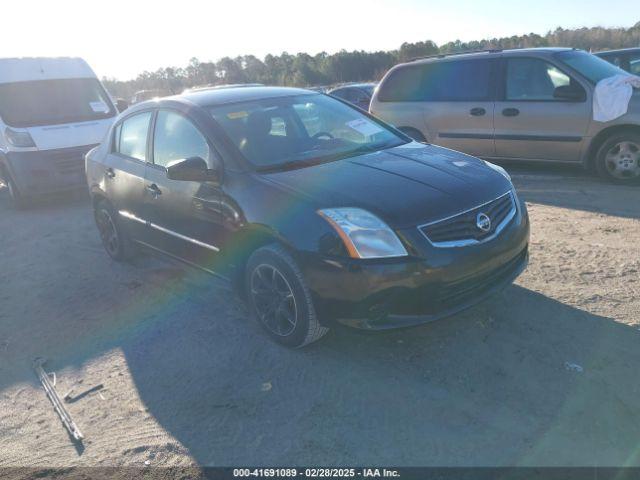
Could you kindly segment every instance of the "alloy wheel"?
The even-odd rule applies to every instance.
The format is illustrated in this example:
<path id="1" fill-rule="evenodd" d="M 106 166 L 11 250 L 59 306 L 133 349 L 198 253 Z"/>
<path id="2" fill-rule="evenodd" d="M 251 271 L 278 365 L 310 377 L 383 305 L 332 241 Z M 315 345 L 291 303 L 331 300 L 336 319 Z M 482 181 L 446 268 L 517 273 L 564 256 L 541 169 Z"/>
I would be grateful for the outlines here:
<path id="1" fill-rule="evenodd" d="M 106 209 L 102 208 L 96 213 L 96 222 L 103 245 L 109 254 L 113 257 L 117 256 L 120 244 L 117 230 L 114 222 L 109 212 Z"/>
<path id="2" fill-rule="evenodd" d="M 620 179 L 630 179 L 640 177 L 640 145 L 632 141 L 622 141 L 617 143 L 609 149 L 605 156 L 605 163 L 607 170 L 612 177 Z"/>
<path id="3" fill-rule="evenodd" d="M 293 290 L 283 274 L 274 266 L 267 264 L 261 264 L 254 269 L 251 275 L 251 295 L 260 321 L 273 333 L 280 336 L 288 336 L 295 330 L 297 319 L 297 307 Z"/>

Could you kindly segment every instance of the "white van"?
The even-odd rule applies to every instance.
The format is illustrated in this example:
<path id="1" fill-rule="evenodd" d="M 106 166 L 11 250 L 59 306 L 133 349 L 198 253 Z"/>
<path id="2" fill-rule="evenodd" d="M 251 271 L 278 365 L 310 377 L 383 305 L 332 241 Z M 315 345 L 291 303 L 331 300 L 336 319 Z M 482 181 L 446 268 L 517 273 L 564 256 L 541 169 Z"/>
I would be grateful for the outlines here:
<path id="1" fill-rule="evenodd" d="M 113 102 L 95 74 L 85 61 L 79 58 L 0 58 L 0 176 L 7 187 L 14 204 L 21 205 L 31 196 L 84 187 L 86 183 L 84 176 L 84 155 L 92 148 L 101 142 L 117 113 Z"/>

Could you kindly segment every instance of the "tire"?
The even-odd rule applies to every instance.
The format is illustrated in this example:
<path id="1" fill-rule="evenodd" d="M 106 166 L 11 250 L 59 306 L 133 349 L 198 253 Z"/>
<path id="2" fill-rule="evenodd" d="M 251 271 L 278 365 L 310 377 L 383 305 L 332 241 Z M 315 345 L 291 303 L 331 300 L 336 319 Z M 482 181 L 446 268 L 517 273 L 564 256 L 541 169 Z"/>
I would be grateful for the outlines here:
<path id="1" fill-rule="evenodd" d="M 310 292 L 299 268 L 295 261 L 285 249 L 275 243 L 255 250 L 248 260 L 245 271 L 245 286 L 247 299 L 250 308 L 257 321 L 272 339 L 281 344 L 293 348 L 302 347 L 318 340 L 328 332 L 328 328 L 319 324 Z"/>
<path id="2" fill-rule="evenodd" d="M 115 210 L 109 202 L 105 200 L 100 200 L 94 208 L 94 217 L 103 246 L 111 258 L 117 261 L 125 261 L 129 260 L 133 257 L 135 250 L 128 234 Z"/>
<path id="3" fill-rule="evenodd" d="M 11 205 L 13 208 L 18 210 L 26 208 L 29 204 L 28 198 L 22 195 L 18 189 L 15 183 L 10 176 L 5 174 L 4 172 L 0 172 L 0 176 L 1 176 L 8 190 Z"/>
<path id="4" fill-rule="evenodd" d="M 419 142 L 423 143 L 427 143 L 427 141 L 424 135 L 418 130 L 414 128 L 410 127 L 399 127 L 399 130 L 416 141 Z"/>
<path id="5" fill-rule="evenodd" d="M 595 165 L 597 173 L 603 178 L 609 181 L 620 184 L 635 184 L 640 183 L 640 133 L 629 131 L 624 131 L 612 135 L 601 145 L 597 152 L 595 160 Z"/>

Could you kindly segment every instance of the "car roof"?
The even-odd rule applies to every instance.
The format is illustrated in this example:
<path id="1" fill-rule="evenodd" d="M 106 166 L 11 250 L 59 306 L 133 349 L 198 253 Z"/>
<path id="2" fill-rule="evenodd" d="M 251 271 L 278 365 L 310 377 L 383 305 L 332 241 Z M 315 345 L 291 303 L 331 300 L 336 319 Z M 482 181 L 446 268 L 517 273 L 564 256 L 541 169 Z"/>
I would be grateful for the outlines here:
<path id="1" fill-rule="evenodd" d="M 568 47 L 538 47 L 536 48 L 500 49 L 491 49 L 475 51 L 451 52 L 453 53 L 438 54 L 425 57 L 420 57 L 412 60 L 402 65 L 411 64 L 428 63 L 451 59 L 458 59 L 498 56 L 513 56 L 525 54 L 548 54 L 565 51 L 576 50 Z"/>
<path id="2" fill-rule="evenodd" d="M 180 95 L 172 96 L 140 103 L 140 107 L 148 106 L 152 103 L 159 105 L 169 102 L 177 102 L 194 104 L 201 107 L 208 107 L 239 102 L 258 100 L 268 98 L 284 97 L 289 96 L 307 94 L 319 94 L 313 91 L 299 88 L 279 87 L 266 87 L 268 86 L 254 87 L 239 86 L 219 89 L 209 89 L 184 93 Z"/>
<path id="3" fill-rule="evenodd" d="M 604 55 L 615 54 L 640 51 L 640 47 L 633 47 L 631 48 L 618 49 L 610 50 L 603 50 L 605 51 L 594 52 L 595 55 Z"/>

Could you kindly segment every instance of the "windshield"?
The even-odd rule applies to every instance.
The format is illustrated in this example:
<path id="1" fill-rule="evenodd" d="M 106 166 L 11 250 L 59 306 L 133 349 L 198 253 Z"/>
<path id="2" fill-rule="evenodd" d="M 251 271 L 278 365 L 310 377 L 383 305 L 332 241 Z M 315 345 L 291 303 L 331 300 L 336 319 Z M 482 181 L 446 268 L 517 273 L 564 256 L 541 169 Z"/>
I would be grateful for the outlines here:
<path id="1" fill-rule="evenodd" d="M 400 145 L 407 142 L 391 130 L 361 113 L 357 110 L 325 95 L 312 94 L 296 96 L 273 98 L 214 107 L 209 110 L 247 160 L 257 168 L 268 169 L 302 165 L 337 159 Z"/>
<path id="2" fill-rule="evenodd" d="M 557 53 L 556 58 L 563 62 L 581 74 L 596 85 L 602 79 L 622 74 L 627 74 L 627 72 L 596 56 L 583 51 L 572 51 L 574 50 Z"/>
<path id="3" fill-rule="evenodd" d="M 67 79 L 45 80 L 0 84 L 0 116 L 7 125 L 17 127 L 27 127 L 43 125 L 51 125 L 101 119 L 110 117 L 115 114 L 111 101 L 97 79 L 88 79 Z"/>

